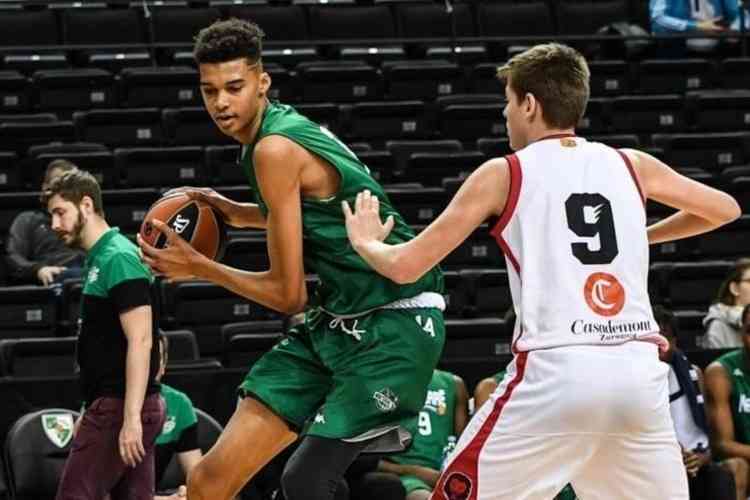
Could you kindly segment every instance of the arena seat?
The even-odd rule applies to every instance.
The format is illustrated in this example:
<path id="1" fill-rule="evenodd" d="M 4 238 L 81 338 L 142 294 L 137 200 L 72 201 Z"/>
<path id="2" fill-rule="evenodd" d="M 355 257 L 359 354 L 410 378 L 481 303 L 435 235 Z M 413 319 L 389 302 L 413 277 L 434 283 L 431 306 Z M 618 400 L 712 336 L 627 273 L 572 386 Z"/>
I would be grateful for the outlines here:
<path id="1" fill-rule="evenodd" d="M 444 60 L 427 60 L 386 61 L 382 63 L 382 69 L 386 85 L 386 95 L 388 99 L 400 100 L 421 99 L 431 101 L 440 96 L 461 93 L 466 90 L 463 70 L 458 64 Z"/>
<path id="2" fill-rule="evenodd" d="M 508 3 L 489 0 L 480 2 L 476 6 L 476 15 L 478 23 L 478 31 L 480 36 L 549 36 L 555 34 L 553 15 L 547 3 L 542 1 L 529 1 Z"/>
<path id="3" fill-rule="evenodd" d="M 676 134 L 655 134 L 651 137 L 655 146 L 663 148 L 669 163 L 682 167 L 698 167 L 715 172 L 719 171 L 729 166 L 738 165 L 750 161 L 750 132 L 729 132 L 727 133 Z"/>
<path id="4" fill-rule="evenodd" d="M 477 318 L 475 319 L 449 319 L 445 320 L 446 336 L 446 343 L 442 359 L 476 357 L 489 357 L 510 354 L 511 335 L 504 321 L 499 318 Z"/>
<path id="5" fill-rule="evenodd" d="M 631 134 L 616 134 L 612 135 L 592 135 L 587 137 L 590 142 L 600 142 L 614 148 L 620 149 L 623 148 L 640 148 L 640 141 L 637 135 Z"/>
<path id="6" fill-rule="evenodd" d="M 357 155 L 361 162 L 365 164 L 370 170 L 371 175 L 380 183 L 385 185 L 393 182 L 394 168 L 394 161 L 393 156 L 390 151 L 376 150 L 358 152 Z"/>
<path id="7" fill-rule="evenodd" d="M 473 268 L 504 267 L 505 261 L 502 252 L 493 238 L 489 233 L 489 228 L 484 225 L 476 229 L 468 239 L 463 242 L 444 259 L 442 265 L 447 269 L 462 269 Z M 435 209 L 435 217 L 444 209 L 440 206 Z"/>
<path id="8" fill-rule="evenodd" d="M 162 110 L 162 117 L 165 136 L 169 143 L 176 146 L 189 146 L 219 144 L 236 144 L 235 140 L 221 132 L 208 113 L 203 107 L 183 107 L 179 108 L 170 108 Z"/>
<path id="9" fill-rule="evenodd" d="M 231 338 L 237 335 L 247 335 L 263 333 L 264 334 L 270 333 L 275 334 L 283 334 L 285 328 L 283 319 L 274 319 L 272 320 L 258 320 L 239 322 L 227 323 L 223 325 L 221 329 L 224 346 L 228 346 Z"/>
<path id="10" fill-rule="evenodd" d="M 193 183 L 200 184 L 208 176 L 204 164 L 204 149 L 199 146 L 179 146 L 181 147 L 157 148 L 124 148 L 115 150 L 115 163 L 117 167 L 124 176 L 125 185 L 132 187 L 148 186 L 175 187 Z"/>
<path id="11" fill-rule="evenodd" d="M 696 129 L 702 131 L 721 131 L 742 130 L 750 127 L 750 90 L 740 91 L 712 90 L 697 92 L 692 95 L 688 95 L 688 99 L 695 105 L 695 119 Z"/>
<path id="12" fill-rule="evenodd" d="M 167 5 L 158 5 L 152 4 L 151 11 L 154 43 L 181 43 L 190 44 L 199 30 L 222 18 L 219 9 L 209 7 L 187 7 L 186 3 L 181 6 L 165 3 Z M 172 49 L 165 51 L 165 61 L 176 65 L 189 64 L 192 60 L 192 51 Z"/>
<path id="13" fill-rule="evenodd" d="M 4 340 L 0 340 L 0 360 L 3 376 L 23 377 L 73 376 L 75 372 L 75 353 L 77 341 L 76 337 L 58 338 L 24 338 Z"/>
<path id="14" fill-rule="evenodd" d="M 705 332 L 702 321 L 707 314 L 705 310 L 679 310 L 674 312 L 676 318 L 678 323 L 678 344 L 683 351 L 696 349 Z"/>
<path id="15" fill-rule="evenodd" d="M 750 88 L 750 58 L 727 58 L 721 62 L 721 74 L 723 87 L 729 89 L 741 89 L 746 90 Z"/>
<path id="16" fill-rule="evenodd" d="M 82 141 L 103 143 L 110 147 L 128 147 L 158 145 L 164 142 L 164 136 L 161 120 L 161 111 L 157 108 L 145 108 L 113 109 L 98 109 L 86 111 L 76 111 L 73 115 L 77 137 Z"/>
<path id="17" fill-rule="evenodd" d="M 504 156 L 512 153 L 510 146 L 509 140 L 507 137 L 501 138 L 491 138 L 483 137 L 476 140 L 477 149 L 489 158 Z"/>
<path id="18" fill-rule="evenodd" d="M 246 5 L 231 5 L 226 8 L 227 17 L 251 20 L 261 27 L 266 35 L 266 39 L 276 42 L 293 41 L 303 41 L 310 38 L 305 9 L 300 5 L 289 5 L 281 3 L 270 3 L 268 4 Z"/>
<path id="19" fill-rule="evenodd" d="M 576 128 L 582 135 L 606 133 L 609 128 L 609 122 L 608 118 L 611 116 L 609 99 L 601 98 L 590 98 L 584 115 Z"/>
<path id="20" fill-rule="evenodd" d="M 744 212 L 746 212 L 750 206 L 750 176 L 741 176 L 732 180 L 729 189 L 730 193 L 734 195 Z"/>
<path id="21" fill-rule="evenodd" d="M 309 104 L 299 104 L 294 107 L 301 114 L 312 120 L 336 134 L 340 132 L 341 126 L 339 118 L 340 110 L 339 106 L 330 102 L 321 102 Z M 352 144 L 347 145 L 352 149 Z"/>
<path id="22" fill-rule="evenodd" d="M 338 4 L 336 5 L 311 5 L 308 9 L 310 32 L 310 37 L 317 40 L 328 39 L 339 39 L 339 40 L 368 38 L 373 39 L 388 39 L 396 36 L 396 31 L 392 13 L 386 5 L 368 5 Z"/>
<path id="23" fill-rule="evenodd" d="M 270 264 L 268 254 L 268 248 L 265 234 L 261 234 L 256 236 L 237 238 L 232 238 L 227 242 L 225 254 L 222 262 L 229 266 L 245 270 L 254 271 L 263 271 L 269 269 Z"/>
<path id="24" fill-rule="evenodd" d="M 713 83 L 714 65 L 706 59 L 692 58 L 694 59 L 649 59 L 640 62 L 638 74 L 638 87 L 641 92 L 653 94 L 679 92 L 709 88 Z"/>
<path id="25" fill-rule="evenodd" d="M 427 1 L 404 1 L 382 0 L 377 3 L 392 3 L 394 7 L 397 30 L 401 37 L 412 38 L 431 38 L 450 37 L 454 35 L 458 37 L 471 37 L 476 35 L 473 17 L 469 4 L 463 3 L 457 3 L 451 16 L 446 10 L 445 6 Z M 455 23 L 455 28 L 452 28 L 452 23 Z"/>
<path id="26" fill-rule="evenodd" d="M 466 270 L 461 272 L 464 280 L 471 283 L 474 296 L 474 300 L 476 315 L 480 317 L 495 316 L 495 317 L 504 315 L 507 309 L 512 307 L 512 301 L 507 269 L 488 269 Z"/>
<path id="27" fill-rule="evenodd" d="M 438 111 L 438 129 L 442 137 L 449 139 L 472 140 L 478 137 L 486 137 L 501 136 L 505 134 L 505 121 L 501 111 L 505 104 L 503 94 L 460 94 L 462 95 L 442 96 L 437 99 L 436 104 Z"/>
<path id="28" fill-rule="evenodd" d="M 7 435 L 4 452 L 11 495 L 15 500 L 35 500 L 54 497 L 70 447 L 74 422 L 78 417 L 78 413 L 70 410 L 58 408 L 48 408 L 21 416 L 13 425 Z"/>
<path id="29" fill-rule="evenodd" d="M 497 69 L 504 63 L 496 62 L 483 62 L 473 66 L 470 73 L 469 88 L 472 93 L 477 94 L 504 95 L 504 86 L 497 77 Z"/>
<path id="30" fill-rule="evenodd" d="M 463 317 L 464 311 L 468 301 L 466 287 L 464 281 L 461 276 L 459 271 L 444 271 L 445 295 L 446 305 L 445 316 L 451 318 L 459 318 Z"/>
<path id="31" fill-rule="evenodd" d="M 14 219 L 19 212 L 26 210 L 36 210 L 40 208 L 39 196 L 40 192 L 26 192 L 13 192 L 3 193 L 0 197 L 0 234 L 5 235 L 9 229 Z"/>
<path id="32" fill-rule="evenodd" d="M 442 188 L 432 187 L 419 189 L 389 188 L 386 193 L 392 203 L 398 210 L 408 224 L 429 224 L 441 211 L 446 205 L 448 200 L 445 192 Z"/>
<path id="33" fill-rule="evenodd" d="M 408 101 L 370 102 L 353 103 L 351 111 L 351 129 L 347 132 L 348 139 L 383 140 L 392 138 L 415 139 L 423 139 L 432 135 L 432 128 L 427 120 L 424 102 L 415 100 Z"/>
<path id="34" fill-rule="evenodd" d="M 123 106 L 133 108 L 146 107 L 191 106 L 200 104 L 200 93 L 197 87 L 198 75 L 196 69 L 186 66 L 161 66 L 157 67 L 129 67 L 120 71 Z"/>
<path id="35" fill-rule="evenodd" d="M 561 0 L 556 5 L 557 20 L 559 33 L 563 35 L 593 35 L 601 28 L 612 23 L 628 21 L 629 17 L 627 0 L 607 0 L 603 1 L 583 0 Z"/>
<path id="36" fill-rule="evenodd" d="M 594 60 L 589 62 L 589 66 L 591 74 L 590 83 L 590 91 L 593 96 L 609 96 L 626 94 L 630 88 L 630 67 L 624 60 Z"/>
<path id="37" fill-rule="evenodd" d="M 186 329 L 178 330 L 161 330 L 160 334 L 166 337 L 168 341 L 168 363 L 171 365 L 180 365 L 184 363 L 194 362 L 200 360 L 200 352 L 195 334 L 192 330 Z"/>
<path id="38" fill-rule="evenodd" d="M 683 97 L 679 95 L 645 95 L 643 96 L 622 96 L 613 98 L 611 120 L 614 131 L 618 133 L 629 133 L 678 132 L 683 130 L 687 124 L 684 101 Z"/>
<path id="39" fill-rule="evenodd" d="M 223 429 L 222 427 L 214 418 L 204 411 L 196 407 L 195 411 L 197 418 L 197 443 L 204 456 L 217 440 Z M 172 458 L 165 471 L 162 480 L 157 486 L 156 491 L 162 491 L 173 490 L 186 483 L 185 475 L 175 453 Z"/>
<path id="40" fill-rule="evenodd" d="M 20 169 L 17 165 L 18 157 L 16 153 L 0 151 L 0 190 L 14 190 L 22 188 L 23 186 Z"/>
<path id="41" fill-rule="evenodd" d="M 3 113 L 10 112 L 23 112 L 30 108 L 29 103 L 30 98 L 29 93 L 30 89 L 26 77 L 17 71 L 13 70 L 0 70 L 0 109 Z"/>
<path id="42" fill-rule="evenodd" d="M 205 148 L 205 156 L 206 174 L 212 178 L 216 178 L 219 184 L 228 185 L 245 183 L 247 180 L 243 169 L 239 164 L 240 145 L 227 145 L 225 146 L 209 146 Z"/>
<path id="43" fill-rule="evenodd" d="M 266 62 L 264 53 L 264 69 L 269 75 L 272 81 L 272 85 L 268 91 L 268 95 L 269 99 L 273 99 L 288 103 L 292 103 L 300 101 L 300 95 L 297 75 L 288 70 L 280 64 L 275 62 Z M 287 49 L 291 51 L 296 49 Z"/>
<path id="44" fill-rule="evenodd" d="M 274 333 L 259 333 L 237 334 L 230 337 L 224 354 L 223 361 L 224 366 L 231 368 L 248 368 L 264 354 L 274 346 L 284 336 L 279 332 Z"/>
<path id="45" fill-rule="evenodd" d="M 7 151 L 11 151 L 15 152 L 21 156 L 25 155 L 30 147 L 37 144 L 49 143 L 54 141 L 71 142 L 75 139 L 75 130 L 72 121 L 63 120 L 49 123 L 0 123 L 0 144 L 3 144 L 3 149 Z"/>
<path id="46" fill-rule="evenodd" d="M 680 262 L 669 264 L 666 276 L 667 282 L 664 297 L 670 301 L 669 306 L 674 309 L 704 308 L 714 300 L 717 289 L 728 273 L 733 262 L 727 261 L 704 261 L 702 262 Z"/>
<path id="47" fill-rule="evenodd" d="M 406 168 L 400 177 L 401 182 L 416 182 L 426 186 L 442 187 L 442 178 L 455 177 L 466 177 L 483 163 L 485 156 L 477 151 L 465 151 L 461 152 L 441 153 L 426 152 L 412 153 Z"/>
<path id="48" fill-rule="evenodd" d="M 110 225 L 119 227 L 123 233 L 135 232 L 139 229 L 149 207 L 159 196 L 158 190 L 154 188 L 139 188 L 132 189 L 104 190 L 102 193 L 104 205 L 106 208 L 107 219 Z"/>
<path id="49" fill-rule="evenodd" d="M 463 146 L 460 141 L 452 139 L 444 140 L 388 140 L 385 145 L 387 150 L 392 154 L 394 162 L 393 168 L 397 176 L 407 168 L 408 162 L 412 154 L 421 152 L 430 153 L 451 153 L 463 151 Z"/>
<path id="50" fill-rule="evenodd" d="M 380 76 L 374 67 L 362 62 L 346 60 L 342 61 L 311 61 L 298 64 L 296 68 L 298 76 L 302 99 L 307 102 L 333 101 L 338 103 L 359 101 L 376 100 L 382 98 L 382 84 Z"/>
<path id="51" fill-rule="evenodd" d="M 93 108 L 104 108 L 113 107 L 116 103 L 115 98 L 114 77 L 110 72 L 97 68 L 77 68 L 75 69 L 62 69 L 40 70 L 35 72 L 32 77 L 32 81 L 37 93 L 39 107 L 46 110 L 67 109 L 79 110 Z"/>
<path id="52" fill-rule="evenodd" d="M 56 159 L 64 159 L 73 162 L 76 166 L 89 172 L 95 177 L 103 189 L 111 189 L 119 186 L 120 182 L 120 173 L 115 167 L 114 158 L 111 152 L 107 151 L 99 152 L 69 153 L 66 154 L 52 153 L 44 153 L 36 156 L 31 163 L 31 179 L 43 179 L 44 173 L 50 162 Z"/>
<path id="53" fill-rule="evenodd" d="M 54 291 L 48 287 L 26 285 L 22 286 L 0 287 L 0 338 L 30 338 L 47 337 L 54 336 L 54 330 L 57 317 L 57 304 Z"/>

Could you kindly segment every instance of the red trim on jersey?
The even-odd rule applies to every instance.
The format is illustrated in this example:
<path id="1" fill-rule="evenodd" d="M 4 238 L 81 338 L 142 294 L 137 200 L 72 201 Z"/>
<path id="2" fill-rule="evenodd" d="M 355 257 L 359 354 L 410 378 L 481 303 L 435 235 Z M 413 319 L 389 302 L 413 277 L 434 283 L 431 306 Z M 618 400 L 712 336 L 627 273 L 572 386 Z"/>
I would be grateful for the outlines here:
<path id="1" fill-rule="evenodd" d="M 509 222 L 515 210 L 519 198 L 522 181 L 522 173 L 519 159 L 516 154 L 506 155 L 505 158 L 508 163 L 510 176 L 508 195 L 504 208 L 496 225 L 491 229 L 490 234 L 497 238 L 505 228 Z"/>
<path id="2" fill-rule="evenodd" d="M 512 250 L 505 239 L 499 234 L 493 234 L 497 243 L 500 247 L 503 252 L 510 262 L 520 279 L 520 265 Z"/>
<path id="3" fill-rule="evenodd" d="M 514 390 L 521 382 L 525 372 L 528 352 L 523 352 L 516 355 L 516 374 L 506 388 L 503 394 L 495 401 L 493 409 L 486 419 L 477 433 L 466 447 L 454 458 L 449 466 L 441 475 L 431 497 L 431 500 L 450 500 L 445 491 L 445 482 L 456 476 L 468 479 L 470 490 L 466 500 L 478 500 L 478 461 L 483 447 L 493 431 L 505 406 L 509 400 Z M 490 470 L 484 473 L 492 473 Z"/>
<path id="4" fill-rule="evenodd" d="M 647 201 L 642 188 L 629 157 L 619 149 L 614 150 L 620 155 L 626 165 L 639 193 L 641 199 L 645 208 Z"/>

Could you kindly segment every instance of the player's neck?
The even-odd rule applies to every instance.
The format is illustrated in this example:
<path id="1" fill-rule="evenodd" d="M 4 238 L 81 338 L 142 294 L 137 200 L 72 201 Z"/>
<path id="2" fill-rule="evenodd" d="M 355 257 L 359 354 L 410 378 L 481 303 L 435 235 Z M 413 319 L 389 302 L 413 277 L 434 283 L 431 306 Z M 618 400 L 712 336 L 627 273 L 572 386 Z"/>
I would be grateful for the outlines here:
<path id="1" fill-rule="evenodd" d="M 82 232 L 81 239 L 81 246 L 87 253 L 96 243 L 110 228 L 107 222 L 102 218 L 97 216 L 93 216 L 87 222 L 85 227 Z"/>
<path id="2" fill-rule="evenodd" d="M 243 145 L 250 145 L 254 143 L 261 126 L 265 111 L 269 103 L 268 99 L 263 99 L 260 103 L 255 117 L 252 122 L 244 129 L 238 133 L 234 138 Z"/>
<path id="3" fill-rule="evenodd" d="M 561 129 L 557 128 L 539 127 L 539 128 L 531 130 L 528 139 L 528 145 L 538 141 L 550 138 L 562 137 L 575 135 L 575 131 L 573 128 Z"/>

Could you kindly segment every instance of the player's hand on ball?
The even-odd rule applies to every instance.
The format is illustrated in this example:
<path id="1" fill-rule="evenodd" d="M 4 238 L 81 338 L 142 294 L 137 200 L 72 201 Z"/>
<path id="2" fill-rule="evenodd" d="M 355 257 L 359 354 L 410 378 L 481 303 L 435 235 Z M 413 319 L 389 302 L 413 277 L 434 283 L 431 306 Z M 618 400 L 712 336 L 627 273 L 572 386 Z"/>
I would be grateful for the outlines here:
<path id="1" fill-rule="evenodd" d="M 246 227 L 247 207 L 220 194 L 211 188 L 202 188 L 185 186 L 168 190 L 163 196 L 164 197 L 183 193 L 193 200 L 205 202 L 210 205 L 220 213 L 226 224 L 235 227 Z"/>
<path id="2" fill-rule="evenodd" d="M 365 245 L 370 242 L 375 241 L 381 242 L 388 236 L 394 225 L 394 220 L 392 215 L 388 217 L 384 224 L 381 220 L 380 216 L 379 201 L 377 197 L 372 195 L 368 189 L 357 194 L 355 202 L 355 210 L 353 213 L 347 201 L 342 201 L 342 207 L 345 217 L 347 233 L 351 243 L 356 248 Z"/>
<path id="3" fill-rule="evenodd" d="M 198 262 L 203 256 L 192 247 L 171 228 L 162 221 L 153 218 L 152 223 L 155 228 L 166 236 L 167 242 L 163 249 L 158 249 L 144 241 L 139 234 L 136 239 L 141 250 L 143 261 L 156 273 L 164 276 L 170 281 L 176 281 L 194 279 L 194 270 Z"/>

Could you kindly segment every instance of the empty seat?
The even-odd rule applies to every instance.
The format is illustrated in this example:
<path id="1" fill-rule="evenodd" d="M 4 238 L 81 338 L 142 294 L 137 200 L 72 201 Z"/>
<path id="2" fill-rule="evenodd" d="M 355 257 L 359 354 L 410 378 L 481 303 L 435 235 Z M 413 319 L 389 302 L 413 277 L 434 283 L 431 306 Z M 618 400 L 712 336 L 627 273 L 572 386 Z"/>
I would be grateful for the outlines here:
<path id="1" fill-rule="evenodd" d="M 140 67 L 123 69 L 121 75 L 124 104 L 129 107 L 145 107 L 184 106 L 197 105 L 200 101 L 200 93 L 198 87 L 198 74 L 195 69 L 185 66 L 160 66 L 158 67 Z"/>
<path id="2" fill-rule="evenodd" d="M 507 309 L 512 306 L 512 301 L 507 270 L 503 269 L 484 269 L 480 270 L 468 270 L 462 272 L 464 279 L 473 281 L 476 294 L 475 302 L 477 315 L 482 316 L 500 316 L 504 315 Z"/>
<path id="3" fill-rule="evenodd" d="M 231 368 L 248 368 L 283 338 L 283 334 L 279 332 L 277 333 L 257 333 L 237 334 L 229 338 L 223 361 L 224 366 Z"/>
<path id="4" fill-rule="evenodd" d="M 56 298 L 53 290 L 47 287 L 27 286 L 18 286 L 14 287 L 0 287 L 0 338 L 14 338 L 47 337 L 52 336 L 57 316 L 57 307 Z"/>
<path id="5" fill-rule="evenodd" d="M 444 271 L 445 292 L 446 308 L 445 313 L 447 317 L 462 317 L 469 302 L 467 287 L 459 271 Z"/>
<path id="6" fill-rule="evenodd" d="M 606 0 L 602 1 L 584 0 L 561 0 L 557 5 L 557 18 L 560 35 L 593 35 L 601 28 L 609 24 L 616 22 L 628 21 L 628 3 L 624 0 Z"/>
<path id="7" fill-rule="evenodd" d="M 682 246 L 682 254 L 704 258 L 720 259 L 737 258 L 745 256 L 750 242 L 750 215 L 744 215 L 737 220 L 725 226 L 701 236 L 700 238 L 693 238 L 677 241 L 678 245 Z"/>
<path id="8" fill-rule="evenodd" d="M 446 319 L 446 344 L 443 357 L 451 358 L 483 357 L 505 355 L 510 352 L 510 343 L 511 339 L 507 334 L 507 329 L 503 320 L 499 318 L 479 318 L 475 319 Z"/>
<path id="9" fill-rule="evenodd" d="M 750 58 L 728 58 L 723 61 L 721 65 L 721 74 L 724 87 L 730 89 L 746 89 L 750 88 Z"/>
<path id="10" fill-rule="evenodd" d="M 612 125 L 616 132 L 671 132 L 684 130 L 686 123 L 686 117 L 683 97 L 675 95 L 665 95 L 661 96 L 627 96 L 617 97 L 612 100 Z"/>
<path id="11" fill-rule="evenodd" d="M 590 81 L 590 90 L 592 95 L 613 95 L 624 94 L 628 92 L 630 85 L 629 65 L 624 61 L 616 60 L 589 61 L 589 66 L 591 74 Z"/>
<path id="12" fill-rule="evenodd" d="M 164 330 L 160 332 L 168 339 L 168 363 L 171 365 L 200 360 L 200 353 L 195 335 L 191 330 L 185 329 L 179 330 Z"/>
<path id="13" fill-rule="evenodd" d="M 397 25 L 400 36 L 407 38 L 445 38 L 453 36 L 464 37 L 470 37 L 476 35 L 470 4 L 462 3 L 456 3 L 453 7 L 453 13 L 448 13 L 444 5 L 423 1 L 398 3 L 394 5 Z"/>
<path id="14" fill-rule="evenodd" d="M 181 146 L 183 147 L 159 148 L 124 148 L 115 150 L 115 164 L 124 177 L 126 185 L 132 187 L 149 186 L 172 187 L 193 183 L 200 184 L 207 177 L 203 162 L 204 158 L 203 148 L 196 146 Z"/>
<path id="15" fill-rule="evenodd" d="M 432 188 L 412 189 L 407 189 L 395 188 L 387 189 L 386 193 L 395 208 L 403 217 L 408 224 L 413 225 L 421 225 L 428 224 L 441 213 L 447 204 L 447 194 L 442 188 L 430 187 Z"/>
<path id="16" fill-rule="evenodd" d="M 80 109 L 112 107 L 115 103 L 114 80 L 112 74 L 102 69 L 88 68 L 81 69 L 69 69 L 43 70 L 35 72 L 32 77 L 32 81 L 38 93 L 38 103 L 41 109 Z"/>
<path id="17" fill-rule="evenodd" d="M 75 138 L 75 130 L 72 121 L 56 121 L 47 123 L 0 123 L 0 142 L 4 150 L 14 151 L 21 156 L 25 155 L 30 146 L 38 144 L 44 144 L 52 142 L 72 142 Z"/>
<path id="18" fill-rule="evenodd" d="M 670 164 L 680 167 L 698 167 L 708 170 L 720 170 L 729 166 L 742 164 L 750 160 L 750 132 L 736 132 L 734 133 L 685 134 L 653 134 L 652 139 L 655 146 L 663 148 Z"/>
<path id="19" fill-rule="evenodd" d="M 209 7 L 156 6 L 152 5 L 151 9 L 153 32 L 153 42 L 158 43 L 187 44 L 191 43 L 200 30 L 208 26 L 221 18 L 220 10 Z M 179 51 L 172 49 L 167 51 L 171 56 L 171 60 L 179 64 L 186 64 L 192 62 L 192 54 L 189 50 Z"/>
<path id="20" fill-rule="evenodd" d="M 477 141 L 477 149 L 487 157 L 491 158 L 494 157 L 504 156 L 512 153 L 510 146 L 509 138 L 479 138 Z"/>
<path id="21" fill-rule="evenodd" d="M 230 339 L 236 335 L 245 334 L 271 333 L 278 334 L 285 333 L 284 320 L 277 319 L 275 320 L 260 320 L 237 322 L 224 324 L 221 329 L 225 347 L 227 346 Z"/>
<path id="22" fill-rule="evenodd" d="M 421 152 L 428 153 L 453 153 L 463 151 L 463 145 L 457 140 L 440 140 L 434 141 L 416 140 L 393 140 L 386 143 L 387 150 L 392 154 L 394 163 L 393 168 L 397 176 L 407 168 L 409 159 L 412 154 Z"/>
<path id="23" fill-rule="evenodd" d="M 172 144 L 180 146 L 218 144 L 227 144 L 235 142 L 232 138 L 221 132 L 208 113 L 203 107 L 192 107 L 188 108 L 163 109 L 163 124 L 167 140 Z"/>
<path id="24" fill-rule="evenodd" d="M 479 94 L 491 94 L 504 95 L 504 84 L 497 78 L 497 69 L 502 66 L 502 63 L 481 63 L 474 66 L 471 74 L 470 87 L 473 92 Z"/>
<path id="25" fill-rule="evenodd" d="M 705 333 L 703 325 L 703 319 L 706 315 L 706 310 L 679 310 L 674 312 L 675 317 L 678 325 L 678 344 L 682 350 L 691 350 L 696 348 Z"/>
<path id="26" fill-rule="evenodd" d="M 710 305 L 715 297 L 716 291 L 721 283 L 725 278 L 732 264 L 728 261 L 708 261 L 704 262 L 688 262 L 671 264 L 667 275 L 668 279 L 665 291 L 670 305 L 673 309 L 684 308 L 695 308 L 702 309 Z"/>
<path id="27" fill-rule="evenodd" d="M 738 91 L 717 90 L 700 92 L 691 96 L 696 107 L 695 122 L 697 129 L 703 131 L 723 131 L 740 130 L 750 128 L 750 90 Z"/>
<path id="28" fill-rule="evenodd" d="M 578 130 L 585 135 L 592 134 L 603 133 L 607 131 L 609 124 L 606 118 L 610 116 L 609 107 L 609 99 L 593 98 L 589 101 L 584 115 L 576 128 Z"/>
<path id="29" fill-rule="evenodd" d="M 480 226 L 468 239 L 463 242 L 444 259 L 443 265 L 448 269 L 504 267 L 505 263 L 503 255 L 500 249 L 494 239 L 489 233 L 489 229 L 485 226 Z M 442 207 L 437 210 L 438 215 L 442 210 Z"/>
<path id="30" fill-rule="evenodd" d="M 404 100 L 413 99 L 433 100 L 439 96 L 449 95 L 464 92 L 466 88 L 463 70 L 454 62 L 435 60 L 392 61 L 384 62 L 382 67 L 387 87 L 387 98 Z"/>
<path id="31" fill-rule="evenodd" d="M 588 137 L 588 140 L 592 142 L 600 142 L 614 148 L 640 148 L 640 142 L 637 135 L 625 134 L 618 134 L 616 135 L 601 135 L 597 136 L 593 135 Z"/>
<path id="32" fill-rule="evenodd" d="M 750 176 L 742 176 L 732 180 L 729 188 L 730 192 L 734 195 L 741 207 L 746 212 L 748 207 L 750 207 Z"/>
<path id="33" fill-rule="evenodd" d="M 111 147 L 149 145 L 161 143 L 164 137 L 161 121 L 161 112 L 156 108 L 135 108 L 133 109 L 106 109 L 75 112 L 73 118 L 79 140 L 102 143 Z"/>
<path id="34" fill-rule="evenodd" d="M 425 112 L 425 104 L 421 101 L 394 101 L 392 102 L 379 102 L 357 103 L 352 106 L 351 115 L 351 129 L 348 133 L 349 137 L 367 139 L 424 138 L 430 135 L 430 129 Z"/>
<path id="35" fill-rule="evenodd" d="M 263 29 L 267 40 L 275 42 L 292 41 L 303 41 L 309 39 L 309 33 L 305 11 L 302 5 L 260 4 L 258 5 L 232 5 L 227 8 L 228 16 L 251 20 L 256 23 Z"/>
<path id="36" fill-rule="evenodd" d="M 34 377 L 73 376 L 75 372 L 75 354 L 77 338 L 73 337 L 66 338 L 26 338 L 0 341 L 0 360 L 3 364 L 3 375 L 17 377 Z"/>
<path id="37" fill-rule="evenodd" d="M 225 146 L 208 146 L 205 150 L 205 164 L 207 168 L 206 174 L 218 178 L 219 183 L 227 185 L 247 183 L 247 179 L 242 166 L 238 163 L 240 151 L 240 145 L 227 145 Z"/>
<path id="38" fill-rule="evenodd" d="M 387 184 L 393 182 L 393 176 L 394 162 L 393 155 L 388 151 L 374 150 L 357 153 L 358 159 L 368 167 L 373 178 L 382 184 Z"/>
<path id="39" fill-rule="evenodd" d="M 29 108 L 29 91 L 27 79 L 19 71 L 4 70 L 0 72 L 0 109 L 3 113 L 10 112 L 21 112 Z"/>
<path id="40" fill-rule="evenodd" d="M 256 271 L 261 271 L 268 270 L 270 266 L 268 254 L 268 249 L 265 234 L 251 237 L 233 238 L 227 244 L 226 251 L 222 262 L 229 266 L 245 270 Z"/>
<path id="41" fill-rule="evenodd" d="M 380 99 L 382 93 L 380 79 L 374 67 L 364 63 L 353 61 L 314 61 L 298 64 L 297 69 L 303 99 L 308 102 L 316 102 L 332 100 L 336 102 L 349 102 Z"/>
<path id="42" fill-rule="evenodd" d="M 640 91 L 654 94 L 676 92 L 682 92 L 690 90 L 697 90 L 710 87 L 712 74 L 714 70 L 713 64 L 705 59 L 685 59 L 663 60 L 652 59 L 642 61 L 639 67 L 638 78 Z"/>
<path id="43" fill-rule="evenodd" d="M 510 3 L 490 1 L 484 1 L 477 4 L 477 15 L 479 36 L 549 36 L 555 33 L 552 15 L 547 4 L 541 1 L 516 2 Z"/>
<path id="44" fill-rule="evenodd" d="M 314 104 L 300 104 L 295 106 L 295 109 L 301 114 L 322 126 L 335 133 L 340 133 L 339 110 L 339 106 L 332 103 L 316 103 Z M 352 143 L 348 146 L 352 149 Z"/>
<path id="45" fill-rule="evenodd" d="M 387 6 L 381 5 L 314 5 L 309 7 L 310 38 L 318 40 L 329 39 L 351 39 L 374 38 L 383 39 L 394 38 L 396 34 L 393 17 Z"/>
<path id="46" fill-rule="evenodd" d="M 20 173 L 21 168 L 18 164 L 18 156 L 12 152 L 0 152 L 0 190 L 13 190 L 21 188 L 22 184 L 22 179 Z"/>
<path id="47" fill-rule="evenodd" d="M 279 64 L 271 62 L 266 62 L 265 47 L 264 50 L 264 70 L 268 73 L 271 78 L 272 83 L 268 91 L 268 98 L 278 100 L 285 102 L 292 102 L 299 101 L 298 81 L 296 77 Z"/>
<path id="48" fill-rule="evenodd" d="M 477 151 L 464 151 L 451 153 L 427 152 L 413 153 L 410 157 L 406 170 L 400 175 L 400 182 L 418 182 L 425 186 L 442 186 L 442 179 L 450 177 L 464 178 L 481 165 L 485 159 L 484 155 Z"/>
<path id="49" fill-rule="evenodd" d="M 27 210 L 38 210 L 40 207 L 39 196 L 39 192 L 11 192 L 9 193 L 3 193 L 0 197 L 0 234 L 5 234 L 11 226 L 13 220 L 19 212 Z"/>
<path id="50" fill-rule="evenodd" d="M 62 43 L 54 11 L 46 8 L 41 9 L 4 9 L 0 18 L 0 31 L 3 35 L 3 45 L 24 47 L 29 46 L 53 46 Z"/>
<path id="51" fill-rule="evenodd" d="M 502 114 L 504 103 L 503 96 L 498 94 L 476 94 L 474 95 L 461 95 L 441 97 L 437 99 L 439 129 L 442 137 L 451 139 L 472 140 L 477 137 L 503 136 L 506 132 L 505 125 L 505 119 Z"/>
<path id="52" fill-rule="evenodd" d="M 148 209 L 159 197 L 159 192 L 154 188 L 141 188 L 139 189 L 129 189 L 105 190 L 102 192 L 103 198 L 103 203 L 106 211 L 107 219 L 111 226 L 119 226 L 123 233 L 134 233 L 139 229 Z"/>

